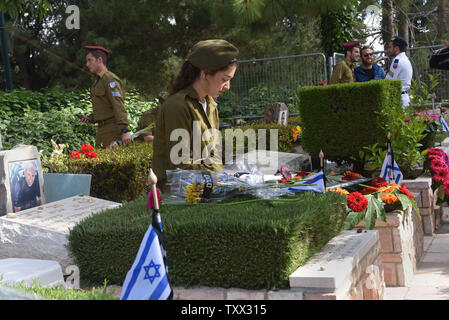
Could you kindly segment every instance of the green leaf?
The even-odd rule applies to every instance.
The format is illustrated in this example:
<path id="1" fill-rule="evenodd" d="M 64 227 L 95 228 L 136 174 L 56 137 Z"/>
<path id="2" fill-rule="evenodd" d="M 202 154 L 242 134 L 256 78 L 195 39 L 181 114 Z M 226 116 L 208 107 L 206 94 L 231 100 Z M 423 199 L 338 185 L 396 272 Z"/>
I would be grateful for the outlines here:
<path id="1" fill-rule="evenodd" d="M 377 217 L 381 219 L 382 221 L 386 222 L 386 212 L 384 207 L 384 203 L 382 201 L 375 197 L 373 197 L 372 202 L 377 214 Z"/>
<path id="2" fill-rule="evenodd" d="M 375 204 L 374 203 L 374 197 L 370 197 L 368 200 L 368 205 L 366 209 L 365 220 L 364 218 L 365 224 L 365 228 L 369 230 L 371 230 L 374 228 L 377 218 L 377 208 Z"/>
<path id="3" fill-rule="evenodd" d="M 345 227 L 343 227 L 347 230 L 351 230 L 356 226 L 363 220 L 364 216 L 364 211 L 360 212 L 357 212 L 351 211 L 347 216 L 345 223 Z"/>

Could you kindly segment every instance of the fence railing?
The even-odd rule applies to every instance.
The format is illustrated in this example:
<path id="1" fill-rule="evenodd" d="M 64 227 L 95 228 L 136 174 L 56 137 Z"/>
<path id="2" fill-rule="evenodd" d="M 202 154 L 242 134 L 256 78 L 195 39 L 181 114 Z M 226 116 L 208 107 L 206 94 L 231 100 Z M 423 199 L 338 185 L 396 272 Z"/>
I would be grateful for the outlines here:
<path id="1" fill-rule="evenodd" d="M 301 86 L 319 85 L 324 79 L 329 80 L 334 65 L 342 59 L 342 55 L 337 53 L 332 57 L 327 58 L 323 53 L 313 53 L 290 56 L 247 60 L 239 60 L 239 66 L 231 83 L 231 90 L 223 94 L 219 99 L 219 106 L 221 118 L 225 120 L 244 118 L 245 119 L 254 119 L 263 117 L 266 105 L 275 102 L 283 102 L 287 104 L 291 114 L 297 113 L 297 100 L 296 91 Z M 408 49 L 408 54 L 413 67 L 413 79 L 430 84 L 428 74 L 439 74 L 438 80 L 439 84 L 435 90 L 437 102 L 449 100 L 449 71 L 433 69 L 429 67 L 429 58 L 433 52 L 442 46 L 425 46 Z M 390 61 L 385 51 L 374 51 L 376 63 L 388 71 Z"/>

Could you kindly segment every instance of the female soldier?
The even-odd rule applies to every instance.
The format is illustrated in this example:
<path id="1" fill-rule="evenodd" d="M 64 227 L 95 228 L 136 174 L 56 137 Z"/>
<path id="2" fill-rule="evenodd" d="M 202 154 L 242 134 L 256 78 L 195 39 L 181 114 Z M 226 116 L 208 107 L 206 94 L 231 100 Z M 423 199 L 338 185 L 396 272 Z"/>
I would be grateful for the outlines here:
<path id="1" fill-rule="evenodd" d="M 199 41 L 193 46 L 179 73 L 172 86 L 170 94 L 158 115 L 154 140 L 153 169 L 158 179 L 158 184 L 163 190 L 166 180 L 166 170 L 171 170 L 177 168 L 188 170 L 222 171 L 221 150 L 221 140 L 217 138 L 219 123 L 217 105 L 214 99 L 225 91 L 230 89 L 230 81 L 234 76 L 237 66 L 238 49 L 227 41 L 219 39 Z"/>

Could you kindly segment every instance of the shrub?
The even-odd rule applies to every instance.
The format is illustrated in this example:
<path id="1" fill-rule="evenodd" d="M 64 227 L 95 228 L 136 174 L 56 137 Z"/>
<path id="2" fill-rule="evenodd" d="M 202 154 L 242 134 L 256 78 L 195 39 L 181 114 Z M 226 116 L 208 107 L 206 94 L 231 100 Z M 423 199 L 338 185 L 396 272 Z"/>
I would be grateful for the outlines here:
<path id="1" fill-rule="evenodd" d="M 87 158 L 73 159 L 67 158 L 66 163 L 66 170 L 70 173 L 83 173 L 92 175 L 91 190 L 91 196 L 116 202 L 129 201 L 136 199 L 141 195 L 149 190 L 148 175 L 152 160 L 153 147 L 151 143 L 145 143 L 136 141 L 126 146 L 113 149 L 94 149 L 97 154 L 97 158 Z"/>
<path id="2" fill-rule="evenodd" d="M 178 206 L 161 204 L 161 215 L 165 234 L 170 284 L 174 286 L 187 286 L 234 287 L 250 289 L 288 288 L 288 276 L 316 253 L 334 236 L 342 230 L 345 218 L 344 196 L 334 193 L 318 194 L 304 193 L 298 196 L 298 200 L 293 202 L 283 202 L 264 200 L 248 203 L 207 204 Z M 113 284 L 122 284 L 126 275 L 134 260 L 143 237 L 151 221 L 151 213 L 144 207 L 148 198 L 142 197 L 135 201 L 125 203 L 119 208 L 104 211 L 82 221 L 70 231 L 69 238 L 69 247 L 80 269 L 81 281 L 94 284 L 101 283 L 106 279 Z"/>
<path id="3" fill-rule="evenodd" d="M 303 132 L 302 139 L 302 144 L 305 150 L 314 157 L 318 157 L 319 153 L 322 149 L 327 159 L 339 161 L 344 160 L 350 161 L 351 157 L 357 156 L 362 147 L 378 143 L 385 143 L 387 134 L 382 129 L 381 124 L 385 119 L 380 116 L 380 111 L 387 108 L 396 109 L 402 105 L 401 98 L 401 81 L 380 80 L 367 82 L 342 84 L 323 86 L 303 87 L 298 89 L 299 107 Z"/>
<path id="4" fill-rule="evenodd" d="M 92 108 L 89 91 L 65 91 L 47 88 L 39 91 L 30 91 L 22 89 L 4 92 L 0 92 L 0 129 L 4 149 L 10 149 L 16 145 L 20 144 L 33 145 L 42 150 L 44 155 L 49 155 L 52 151 L 51 139 L 60 144 L 67 144 L 70 149 L 85 143 L 94 144 L 97 126 L 82 124 L 76 116 L 78 114 L 91 114 Z M 151 108 L 156 107 L 156 102 L 147 100 L 134 90 L 125 94 L 125 104 L 131 121 L 130 130 L 134 131 L 142 113 Z"/>

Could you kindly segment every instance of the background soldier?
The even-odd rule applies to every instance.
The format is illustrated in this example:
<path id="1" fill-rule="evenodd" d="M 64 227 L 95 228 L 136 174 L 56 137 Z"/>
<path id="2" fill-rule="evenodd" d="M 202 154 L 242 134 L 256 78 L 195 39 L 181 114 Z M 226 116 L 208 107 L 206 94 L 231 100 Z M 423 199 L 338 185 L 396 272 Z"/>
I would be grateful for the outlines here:
<path id="1" fill-rule="evenodd" d="M 153 108 L 144 112 L 141 116 L 138 123 L 138 127 L 136 128 L 136 132 L 144 129 L 153 123 L 155 125 L 157 119 L 157 115 L 160 109 L 168 94 L 166 92 L 162 92 L 158 98 L 158 103 L 156 108 Z M 136 139 L 146 142 L 151 142 L 154 140 L 154 136 L 155 128 L 153 127 L 147 134 L 143 134 L 139 135 Z"/>
<path id="2" fill-rule="evenodd" d="M 354 82 L 354 77 L 353 72 L 355 68 L 355 62 L 359 60 L 360 56 L 360 47 L 359 49 L 360 41 L 353 41 L 342 44 L 345 50 L 345 59 L 335 65 L 332 75 L 331 79 L 330 84 L 345 83 Z"/>
<path id="3" fill-rule="evenodd" d="M 99 46 L 86 46 L 83 48 L 87 51 L 86 58 L 86 66 L 93 75 L 93 83 L 91 87 L 91 94 L 93 110 L 92 114 L 88 116 L 84 115 L 79 116 L 80 120 L 85 123 L 98 123 L 98 128 L 96 138 L 96 147 L 109 147 L 115 141 L 120 141 L 126 145 L 132 140 L 128 129 L 129 121 L 127 112 L 124 105 L 124 96 L 120 79 L 106 68 L 107 60 L 108 50 Z"/>

